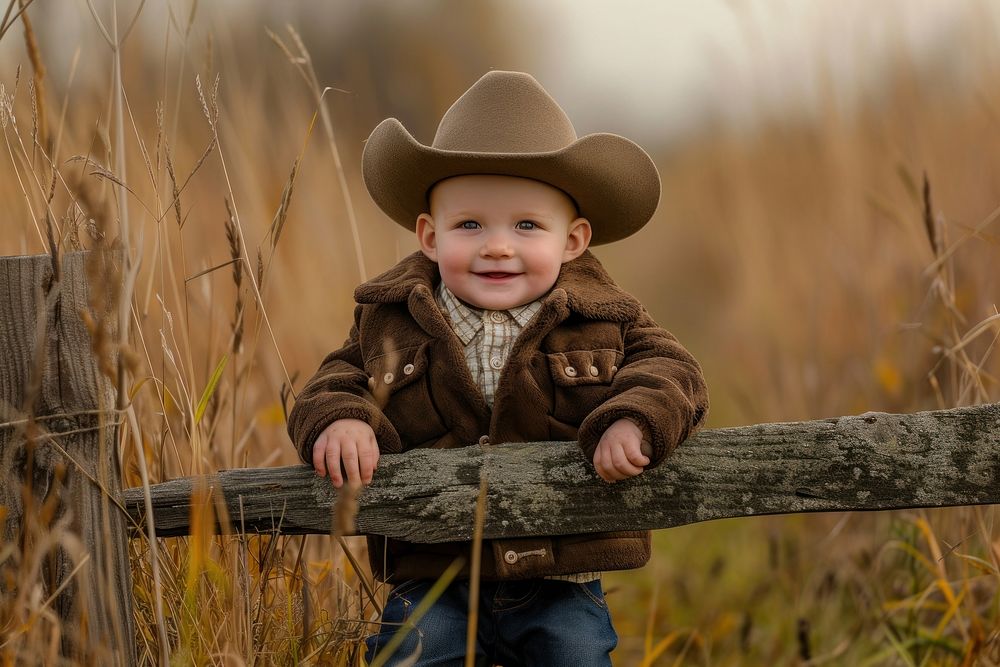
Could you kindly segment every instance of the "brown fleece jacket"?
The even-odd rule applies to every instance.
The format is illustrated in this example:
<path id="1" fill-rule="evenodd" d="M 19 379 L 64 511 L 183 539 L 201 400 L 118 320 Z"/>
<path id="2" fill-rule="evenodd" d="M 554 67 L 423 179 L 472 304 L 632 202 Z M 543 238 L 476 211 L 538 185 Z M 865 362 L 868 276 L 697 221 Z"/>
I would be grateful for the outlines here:
<path id="1" fill-rule="evenodd" d="M 542 300 L 542 307 L 516 340 L 500 376 L 491 412 L 467 367 L 461 343 L 433 298 L 439 276 L 436 265 L 418 251 L 356 290 L 355 324 L 344 346 L 328 356 L 297 398 L 287 428 L 304 461 L 311 463 L 312 444 L 329 423 L 342 418 L 359 418 L 373 426 L 382 453 L 396 453 L 418 447 L 448 448 L 476 444 L 485 436 L 489 443 L 577 440 L 589 461 L 605 429 L 622 417 L 639 424 L 652 447 L 651 466 L 657 465 L 702 423 L 709 403 L 701 367 L 671 334 L 658 327 L 635 299 L 616 286 L 589 250 L 564 266 L 554 287 Z M 495 540 L 484 545 L 483 577 L 487 579 L 519 579 L 558 574 L 639 567 L 649 559 L 649 533 L 645 531 Z M 458 554 L 469 551 L 469 543 L 422 545 L 370 536 L 369 547 L 373 571 L 381 578 L 405 579 L 438 576 Z"/>

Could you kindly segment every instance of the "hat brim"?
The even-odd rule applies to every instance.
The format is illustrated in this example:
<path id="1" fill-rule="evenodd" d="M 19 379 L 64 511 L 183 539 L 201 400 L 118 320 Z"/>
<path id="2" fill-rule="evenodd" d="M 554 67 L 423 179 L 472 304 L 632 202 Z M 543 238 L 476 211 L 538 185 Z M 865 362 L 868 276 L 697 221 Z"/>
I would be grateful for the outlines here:
<path id="1" fill-rule="evenodd" d="M 383 121 L 374 129 L 365 146 L 362 163 L 364 181 L 374 201 L 394 222 L 414 231 L 417 215 L 429 211 L 428 193 L 437 182 L 453 176 L 475 174 L 507 175 L 534 179 L 554 186 L 567 193 L 576 203 L 581 216 L 589 219 L 593 232 L 591 245 L 598 245 L 622 239 L 638 231 L 653 216 L 660 197 L 660 181 L 654 162 L 640 146 L 622 136 L 606 133 L 589 134 L 558 151 L 538 153 L 483 153 L 440 150 L 421 144 L 394 117 Z"/>

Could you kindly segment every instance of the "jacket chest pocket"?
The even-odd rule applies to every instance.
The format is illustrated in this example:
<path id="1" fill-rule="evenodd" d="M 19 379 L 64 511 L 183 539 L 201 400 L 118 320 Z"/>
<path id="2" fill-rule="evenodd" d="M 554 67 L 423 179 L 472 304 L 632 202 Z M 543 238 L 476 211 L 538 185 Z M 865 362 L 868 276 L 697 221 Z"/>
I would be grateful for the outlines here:
<path id="1" fill-rule="evenodd" d="M 390 352 L 370 359 L 364 364 L 369 375 L 369 389 L 385 415 L 393 425 L 401 439 L 404 450 L 425 444 L 430 444 L 444 435 L 446 429 L 431 397 L 428 375 L 428 349 L 430 342 L 421 345 Z"/>
<path id="2" fill-rule="evenodd" d="M 600 349 L 596 350 L 575 350 L 546 354 L 553 385 L 553 417 L 560 421 L 577 427 L 589 413 L 610 397 L 612 382 L 624 357 L 621 351 L 613 349 Z"/>

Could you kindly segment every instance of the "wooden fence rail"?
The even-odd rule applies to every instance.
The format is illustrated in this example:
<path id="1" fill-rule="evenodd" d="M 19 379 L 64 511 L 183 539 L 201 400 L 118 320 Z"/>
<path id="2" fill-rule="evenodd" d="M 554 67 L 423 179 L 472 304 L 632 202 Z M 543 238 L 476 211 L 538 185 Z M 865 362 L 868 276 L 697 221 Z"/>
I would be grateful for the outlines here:
<path id="1" fill-rule="evenodd" d="M 418 542 L 471 539 L 481 474 L 486 476 L 488 488 L 484 536 L 488 538 L 667 528 L 706 520 L 783 513 L 898 509 L 1000 503 L 1000 403 L 975 407 L 910 414 L 877 413 L 808 422 L 767 424 L 705 431 L 688 440 L 665 463 L 634 478 L 610 485 L 599 479 L 574 443 L 535 443 L 476 446 L 451 450 L 419 450 L 381 457 L 373 482 L 357 496 L 356 530 Z M 192 492 L 199 483 L 225 503 L 231 524 L 223 530 L 276 531 L 284 534 L 329 533 L 337 494 L 329 481 L 305 466 L 230 470 L 206 477 L 177 479 L 150 487 L 158 535 L 188 534 Z M 135 525 L 141 525 L 142 489 L 127 489 L 122 496 Z"/>

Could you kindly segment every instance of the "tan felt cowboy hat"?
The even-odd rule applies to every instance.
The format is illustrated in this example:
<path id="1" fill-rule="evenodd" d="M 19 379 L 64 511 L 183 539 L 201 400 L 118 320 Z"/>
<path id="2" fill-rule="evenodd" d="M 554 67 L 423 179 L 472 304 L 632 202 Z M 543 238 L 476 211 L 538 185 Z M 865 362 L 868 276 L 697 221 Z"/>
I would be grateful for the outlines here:
<path id="1" fill-rule="evenodd" d="M 590 221 L 593 230 L 592 245 L 612 242 L 629 236 L 648 222 L 657 206 L 660 193 L 659 175 L 649 155 L 635 143 L 616 134 L 596 133 L 579 138 L 565 112 L 531 75 L 519 72 L 491 71 L 481 78 L 453 104 L 443 117 L 431 146 L 420 144 L 395 117 L 386 119 L 375 128 L 367 142 L 363 156 L 363 173 L 366 186 L 377 205 L 396 222 L 413 231 L 419 213 L 428 212 L 428 193 L 437 182 L 450 177 L 471 174 L 491 174 L 524 177 L 544 182 L 565 191 L 576 203 L 580 214 Z"/>

